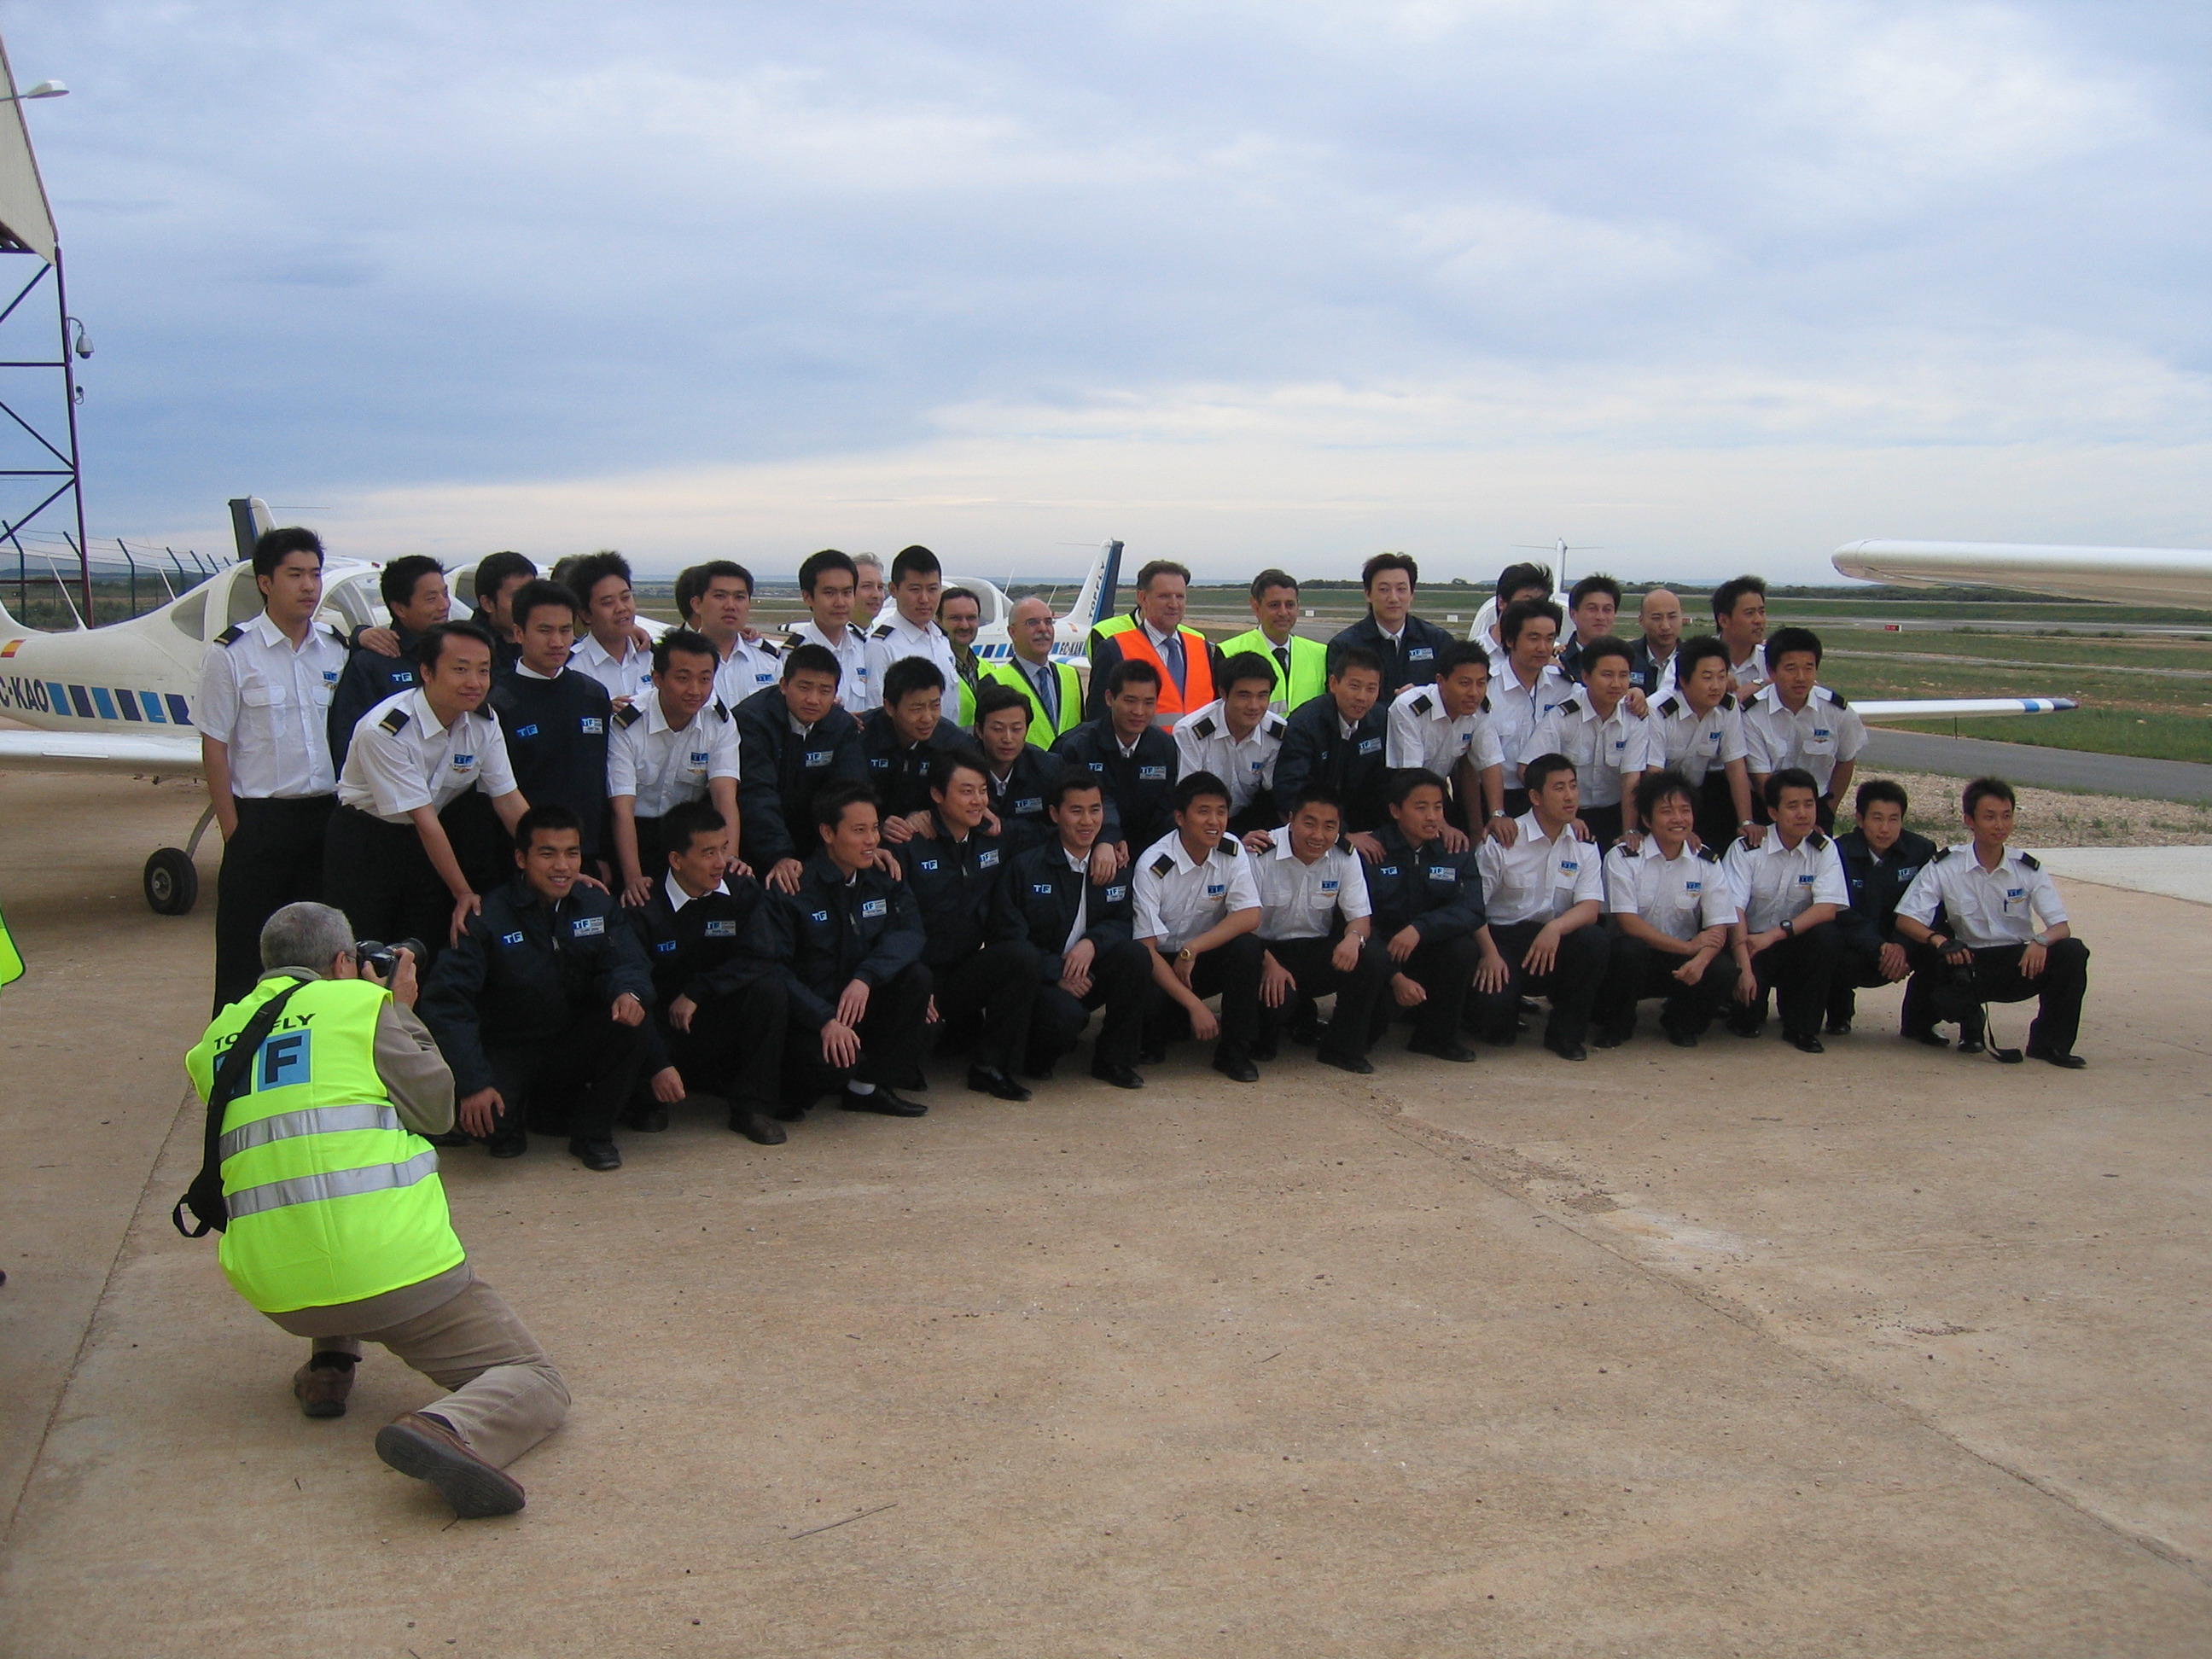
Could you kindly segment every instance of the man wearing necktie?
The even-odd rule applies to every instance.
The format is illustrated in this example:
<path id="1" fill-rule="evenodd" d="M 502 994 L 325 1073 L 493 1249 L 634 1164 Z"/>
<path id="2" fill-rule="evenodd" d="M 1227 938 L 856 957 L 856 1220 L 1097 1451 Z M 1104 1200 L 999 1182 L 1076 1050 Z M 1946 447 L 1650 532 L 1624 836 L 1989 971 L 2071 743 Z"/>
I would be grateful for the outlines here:
<path id="1" fill-rule="evenodd" d="M 1051 655 L 1055 641 L 1055 622 L 1048 602 L 1034 594 L 1018 600 L 1010 611 L 1007 629 L 1012 654 L 1006 659 L 981 665 L 979 683 L 995 680 L 1024 695 L 1035 712 L 1028 735 L 1030 741 L 1047 748 L 1060 735 L 1079 725 L 1083 719 L 1081 683 L 1073 665 L 1054 661 Z"/>
<path id="2" fill-rule="evenodd" d="M 1091 635 L 1091 691 L 1086 708 L 1091 718 L 1099 718 L 1104 708 L 1103 686 L 1115 667 L 1124 661 L 1145 661 L 1159 673 L 1161 683 L 1156 723 L 1168 728 L 1186 714 L 1217 699 L 1223 659 L 1199 631 L 1183 625 L 1189 575 L 1185 567 L 1160 560 L 1147 563 L 1138 574 L 1136 612 L 1098 625 Z"/>
<path id="3" fill-rule="evenodd" d="M 1285 715 L 1326 691 L 1327 649 L 1320 641 L 1302 637 L 1296 632 L 1302 613 L 1299 586 L 1295 578 L 1280 569 L 1272 568 L 1261 572 L 1250 584 L 1249 604 L 1258 626 L 1220 643 L 1218 648 L 1224 661 L 1247 652 L 1264 653 L 1277 666 L 1276 684 L 1269 707 Z"/>

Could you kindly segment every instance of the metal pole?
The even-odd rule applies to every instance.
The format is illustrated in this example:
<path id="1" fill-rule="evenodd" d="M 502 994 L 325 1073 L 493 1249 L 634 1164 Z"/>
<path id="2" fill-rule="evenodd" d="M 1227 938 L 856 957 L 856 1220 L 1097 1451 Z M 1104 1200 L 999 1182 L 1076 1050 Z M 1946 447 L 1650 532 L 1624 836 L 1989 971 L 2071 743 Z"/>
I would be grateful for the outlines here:
<path id="1" fill-rule="evenodd" d="M 59 317 L 61 357 L 67 406 L 72 489 L 75 499 L 84 624 L 88 629 L 94 625 L 92 583 L 88 540 L 86 535 L 76 415 L 76 400 L 72 363 L 62 249 L 57 242 L 53 259 Z"/>

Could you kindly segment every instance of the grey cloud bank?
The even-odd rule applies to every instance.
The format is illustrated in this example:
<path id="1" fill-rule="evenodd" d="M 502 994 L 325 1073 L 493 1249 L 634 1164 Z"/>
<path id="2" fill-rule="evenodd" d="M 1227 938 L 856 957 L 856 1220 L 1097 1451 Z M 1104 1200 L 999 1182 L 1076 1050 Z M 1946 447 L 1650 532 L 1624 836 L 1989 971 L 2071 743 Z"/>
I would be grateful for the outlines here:
<path id="1" fill-rule="evenodd" d="M 1863 534 L 2212 543 L 2212 382 L 2207 376 L 2207 24 L 2187 8 L 1817 4 L 1120 6 L 1066 15 L 1015 7 L 76 5 L 11 7 L 8 40 L 20 76 L 59 76 L 79 91 L 33 118 L 81 313 L 100 338 L 84 416 L 95 529 L 222 543 L 221 498 L 248 488 L 324 522 L 361 552 L 619 545 L 659 568 L 722 548 L 781 569 L 813 545 L 927 539 L 988 569 L 1050 568 L 1053 544 L 1113 535 L 1227 577 L 1279 559 L 1337 574 L 1379 545 L 1407 545 L 1440 574 L 1487 575 L 1517 540 L 1602 541 L 1626 572 L 1818 574 L 1835 542 Z"/>

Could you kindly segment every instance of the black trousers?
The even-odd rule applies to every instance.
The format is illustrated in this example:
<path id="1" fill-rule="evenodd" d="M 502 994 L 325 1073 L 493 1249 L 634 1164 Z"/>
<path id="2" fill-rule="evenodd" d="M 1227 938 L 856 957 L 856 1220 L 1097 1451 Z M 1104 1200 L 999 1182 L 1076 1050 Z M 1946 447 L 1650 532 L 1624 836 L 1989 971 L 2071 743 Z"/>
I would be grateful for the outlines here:
<path id="1" fill-rule="evenodd" d="M 258 937 L 268 918 L 284 905 L 323 898 L 325 835 L 336 800 L 334 794 L 292 799 L 239 799 L 237 832 L 225 843 L 218 881 L 216 926 L 215 1006 L 217 1011 L 250 992 L 262 969 Z"/>
<path id="2" fill-rule="evenodd" d="M 1562 1044 L 1583 1042 L 1588 1034 L 1592 1010 L 1605 981 L 1612 941 L 1601 926 L 1584 926 L 1561 937 L 1553 971 L 1540 975 L 1528 974 L 1522 960 L 1546 923 L 1532 921 L 1510 924 L 1491 923 L 1491 939 L 1510 969 L 1507 984 L 1498 992 L 1474 991 L 1472 1014 L 1485 1040 L 1498 1045 L 1510 1044 L 1516 1036 L 1520 999 L 1528 994 L 1542 994 L 1551 1005 L 1545 1036 L 1547 1042 Z"/>
<path id="3" fill-rule="evenodd" d="M 2090 952 L 2081 940 L 2069 937 L 2050 945 L 2043 975 L 2031 979 L 2019 971 L 2025 945 L 1972 950 L 1971 964 L 1955 969 L 1944 963 L 1929 972 L 1936 1019 L 1958 1022 L 1964 1034 L 1983 1035 L 1983 1004 L 2039 1000 L 2039 1012 L 2028 1030 L 2027 1046 L 2042 1053 L 2069 1054 L 2077 1038 Z"/>
<path id="4" fill-rule="evenodd" d="M 672 1066 L 682 1074 L 688 1091 L 717 1094 L 729 1103 L 733 1115 L 748 1111 L 768 1112 L 779 1103 L 788 1002 L 785 987 L 779 978 L 767 977 L 697 1006 L 688 1033 L 669 1024 L 665 1007 L 657 1005 L 651 1012 Z M 650 1079 L 640 1075 L 635 1097 L 647 1098 Z"/>
<path id="5" fill-rule="evenodd" d="M 649 880 L 659 881 L 668 873 L 665 842 L 661 829 L 662 818 L 634 814 L 634 822 L 641 873 Z M 613 843 L 611 838 L 607 844 L 611 857 Z"/>
<path id="6" fill-rule="evenodd" d="M 1601 855 L 1608 851 L 1622 835 L 1624 813 L 1621 804 L 1616 803 L 1610 805 L 1585 805 L 1579 808 L 1578 815 L 1590 832 Z"/>
<path id="7" fill-rule="evenodd" d="M 1701 842 L 1720 854 L 1741 834 L 1735 805 L 1725 768 L 1716 766 L 1707 771 L 1695 803 L 1695 829 Z"/>
<path id="8" fill-rule="evenodd" d="M 1703 1033 L 1725 1010 L 1738 974 L 1734 957 L 1725 947 L 1708 963 L 1696 986 L 1687 986 L 1673 975 L 1687 959 L 1622 933 L 1613 937 L 1608 969 L 1595 1012 L 1600 1028 L 1625 1037 L 1634 1030 L 1638 1001 L 1653 997 L 1665 998 L 1661 1012 L 1662 1029 L 1693 1036 Z"/>
<path id="9" fill-rule="evenodd" d="M 1263 947 L 1255 933 L 1245 933 L 1199 956 L 1193 963 L 1190 988 L 1201 1000 L 1220 995 L 1216 1057 L 1232 1060 L 1248 1059 L 1257 1032 Z M 1155 984 L 1152 988 L 1152 1006 L 1146 1019 L 1148 1047 L 1161 1048 L 1189 1035 L 1188 1013 Z"/>
<path id="10" fill-rule="evenodd" d="M 355 808 L 340 806 L 330 816 L 325 846 L 323 898 L 347 915 L 356 937 L 390 943 L 410 937 L 424 944 L 428 958 L 433 960 L 447 945 L 454 901 L 425 853 L 413 823 L 392 824 Z"/>
<path id="11" fill-rule="evenodd" d="M 1371 1024 L 1391 966 L 1385 950 L 1371 938 L 1363 943 L 1354 967 L 1349 973 L 1336 969 L 1331 959 L 1339 941 L 1316 937 L 1264 942 L 1264 948 L 1293 979 L 1297 987 L 1279 1008 L 1260 1006 L 1258 1030 L 1262 1049 L 1279 1046 L 1280 1033 L 1302 1006 L 1333 993 L 1337 997 L 1333 1018 L 1322 1035 L 1318 1050 L 1325 1058 L 1362 1059 L 1376 1036 Z"/>
<path id="12" fill-rule="evenodd" d="M 1848 1023 L 1856 1018 L 1856 989 L 1876 988 L 1896 982 L 1886 979 L 1881 971 L 1879 947 L 1867 948 L 1845 941 L 1831 981 L 1826 1015 L 1830 1024 Z M 1937 1019 L 1934 1004 L 1935 975 L 1922 971 L 1936 964 L 1939 957 L 1923 945 L 1899 939 L 1907 956 L 1909 975 L 1906 980 L 1900 1027 L 1905 1033 L 1927 1030 Z"/>
<path id="13" fill-rule="evenodd" d="M 616 1117 L 629 1101 L 639 1056 L 638 1028 L 620 1024 L 602 1007 L 571 1011 L 571 1020 L 556 1037 L 510 1042 L 487 1037 L 483 1048 L 504 1106 L 490 1137 L 495 1139 L 529 1130 L 587 1140 L 611 1140 Z"/>
<path id="14" fill-rule="evenodd" d="M 1757 995 L 1747 1011 L 1738 1005 L 1731 1023 L 1747 1028 L 1756 1027 L 1766 1018 L 1770 994 L 1777 1004 L 1785 1036 L 1817 1037 L 1844 945 L 1840 930 L 1831 921 L 1803 929 L 1757 953 L 1751 959 Z"/>
<path id="15" fill-rule="evenodd" d="M 1025 1069 L 1033 1074 L 1042 1073 L 1075 1047 L 1093 1011 L 1103 1007 L 1106 1012 L 1094 1046 L 1094 1064 L 1135 1066 L 1141 1048 L 1145 1014 L 1151 988 L 1151 948 L 1130 939 L 1097 949 L 1092 960 L 1091 989 L 1079 999 L 1054 981 L 1039 985 L 1032 1009 Z"/>
<path id="16" fill-rule="evenodd" d="M 1401 972 L 1422 986 L 1427 1000 L 1406 1012 L 1413 1027 L 1412 1041 L 1435 1045 L 1455 1043 L 1460 1024 L 1468 1005 L 1473 975 L 1480 954 L 1473 935 L 1424 940 L 1403 963 L 1391 961 L 1387 952 L 1387 938 L 1378 936 L 1373 946 L 1382 957 L 1383 972 L 1369 1017 L 1370 1045 L 1379 1039 L 1401 1012 L 1390 988 L 1391 978 Z"/>
<path id="17" fill-rule="evenodd" d="M 1002 940 L 985 945 L 956 964 L 934 964 L 931 969 L 939 1014 L 945 1025 L 945 1040 L 969 1047 L 972 1065 L 1011 1072 L 1028 1051 L 1030 1030 L 1041 971 L 1040 952 L 1026 940 Z"/>
<path id="18" fill-rule="evenodd" d="M 916 963 L 872 989 L 859 1029 L 860 1051 L 856 1066 L 848 1069 L 830 1065 L 823 1055 L 820 1029 L 795 1015 L 787 1020 L 781 1085 L 786 1104 L 805 1107 L 825 1093 L 842 1092 L 849 1079 L 889 1088 L 901 1085 L 919 1068 L 927 1036 L 927 1018 L 933 978 L 927 966 Z"/>
<path id="19" fill-rule="evenodd" d="M 1507 787 L 1503 792 L 1502 808 L 1510 817 L 1517 817 L 1527 813 L 1529 809 L 1529 792 L 1524 787 Z"/>

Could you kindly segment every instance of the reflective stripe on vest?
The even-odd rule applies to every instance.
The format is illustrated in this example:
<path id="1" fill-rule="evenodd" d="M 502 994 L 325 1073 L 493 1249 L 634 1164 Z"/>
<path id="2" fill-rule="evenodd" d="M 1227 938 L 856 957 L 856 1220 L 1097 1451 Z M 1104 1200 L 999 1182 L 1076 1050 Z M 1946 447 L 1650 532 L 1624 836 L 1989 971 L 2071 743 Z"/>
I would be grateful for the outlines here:
<path id="1" fill-rule="evenodd" d="M 218 1148 L 231 1224 L 222 1237 L 220 1260 L 234 1288 L 254 1307 L 270 1314 L 352 1304 L 422 1282 L 460 1264 L 465 1255 L 451 1225 L 434 1150 L 403 1124 L 374 1065 L 375 1032 L 389 994 L 367 980 L 336 980 L 301 983 L 249 1065 L 246 1089 L 227 1107 Z M 204 1100 L 222 1054 L 262 1005 L 293 981 L 269 979 L 219 1014 L 185 1060 L 195 1087 Z"/>
<path id="2" fill-rule="evenodd" d="M 1182 642 L 1185 664 L 1186 684 L 1180 691 L 1146 631 L 1139 627 L 1126 632 L 1119 641 L 1124 660 L 1141 660 L 1150 663 L 1160 674 L 1159 699 L 1154 723 L 1164 727 L 1171 726 L 1183 714 L 1214 701 L 1217 696 L 1211 677 L 1210 650 L 1204 635 L 1187 627 L 1177 629 Z"/>

